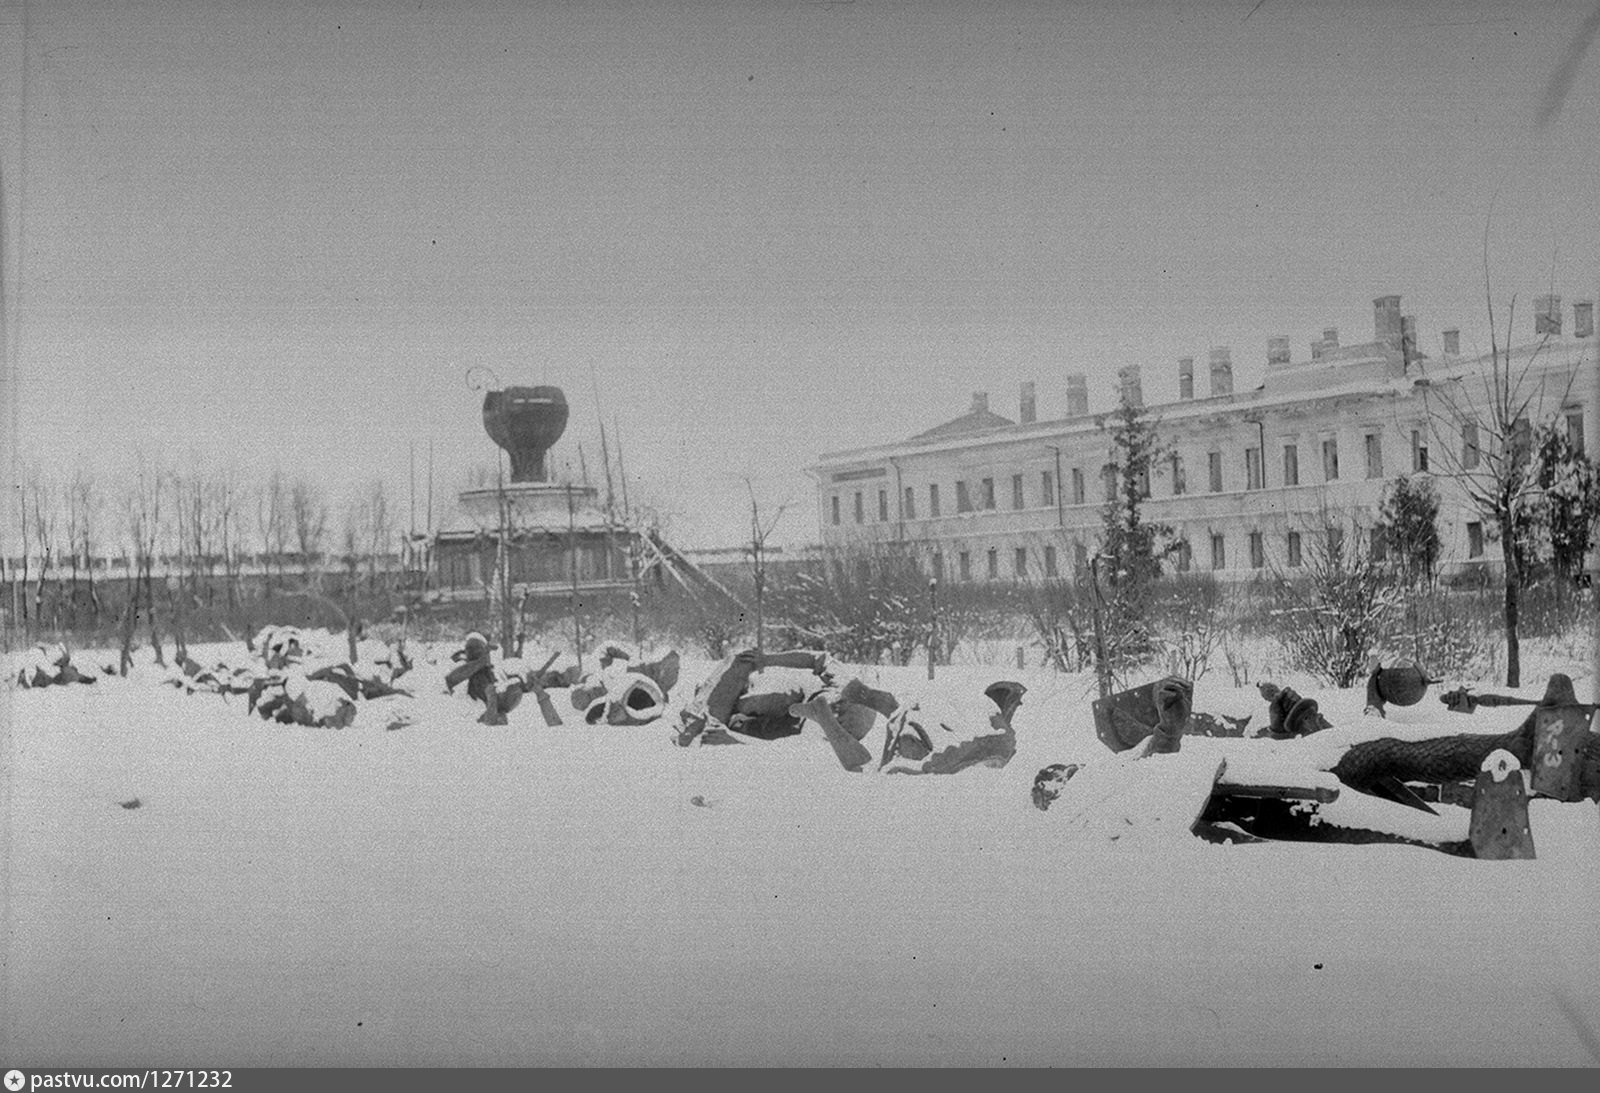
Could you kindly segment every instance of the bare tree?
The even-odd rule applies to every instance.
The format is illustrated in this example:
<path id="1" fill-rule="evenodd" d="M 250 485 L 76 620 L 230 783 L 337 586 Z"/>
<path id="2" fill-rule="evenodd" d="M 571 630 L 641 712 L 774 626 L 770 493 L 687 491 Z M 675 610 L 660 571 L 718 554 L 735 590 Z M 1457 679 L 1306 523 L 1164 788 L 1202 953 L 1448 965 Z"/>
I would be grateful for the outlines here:
<path id="1" fill-rule="evenodd" d="M 172 594 L 174 623 L 181 640 L 184 604 L 194 595 L 192 586 L 198 567 L 198 558 L 194 552 L 195 526 L 204 508 L 199 487 L 201 479 L 198 471 L 185 472 L 173 469 L 169 477 L 170 507 L 176 572 L 175 577 L 176 589 Z"/>
<path id="2" fill-rule="evenodd" d="M 32 527 L 32 535 L 39 552 L 39 567 L 34 588 L 33 611 L 35 621 L 42 624 L 44 615 L 43 605 L 45 584 L 51 569 L 57 544 L 57 527 L 59 516 L 57 489 L 40 464 L 34 463 L 27 470 L 24 486 L 29 508 L 28 518 Z"/>
<path id="3" fill-rule="evenodd" d="M 29 528 L 27 494 L 24 475 L 16 484 L 15 493 L 18 505 L 17 526 L 20 532 L 21 546 L 20 573 L 12 578 L 20 583 L 13 585 L 13 605 L 22 622 L 25 639 L 30 637 L 34 621 L 29 609 L 26 596 L 30 569 L 31 538 Z"/>
<path id="4" fill-rule="evenodd" d="M 78 598 L 79 568 L 81 563 L 86 577 L 88 605 L 93 619 L 98 621 L 101 606 L 93 575 L 94 559 L 103 500 L 93 473 L 81 464 L 75 468 L 68 486 L 66 514 L 68 547 L 71 557 L 73 610 L 76 616 Z"/>
<path id="5" fill-rule="evenodd" d="M 752 565 L 756 630 L 756 651 L 759 656 L 764 649 L 764 596 L 767 579 L 766 554 L 768 540 L 789 506 L 788 502 L 780 504 L 770 520 L 763 524 L 758 503 L 750 479 L 746 476 L 745 481 L 750 498 L 751 514 L 751 536 L 749 549 Z"/>
<path id="6" fill-rule="evenodd" d="M 161 463 L 141 452 L 136 457 L 134 466 L 124 490 L 124 525 L 134 562 L 124 620 L 120 664 L 121 674 L 126 675 L 132 663 L 131 649 L 141 600 L 157 662 L 164 666 L 165 660 L 160 639 L 153 586 L 155 565 L 165 526 L 163 504 L 169 477 Z"/>
<path id="7" fill-rule="evenodd" d="M 275 566 L 281 581 L 283 559 L 291 543 L 290 491 L 280 469 L 275 468 L 257 497 L 257 529 L 265 559 L 268 590 L 272 585 L 272 571 Z"/>
<path id="8" fill-rule="evenodd" d="M 328 508 L 321 491 L 316 485 L 303 478 L 296 478 L 289 488 L 289 517 L 294 543 L 301 558 L 302 570 L 308 586 L 312 581 L 312 566 L 322 555 L 328 520 Z"/>
<path id="9" fill-rule="evenodd" d="M 352 664 L 356 662 L 358 654 L 357 638 L 359 603 L 359 574 L 361 562 L 361 528 L 363 503 L 358 502 L 347 507 L 342 535 L 342 555 L 346 570 L 343 583 L 344 605 L 342 609 L 347 623 L 347 641 L 349 657 Z"/>
<path id="10" fill-rule="evenodd" d="M 181 565 L 180 582 L 186 582 L 194 596 L 203 595 L 208 603 L 214 599 L 213 581 L 217 564 L 221 556 L 222 525 L 225 509 L 223 499 L 230 488 L 226 471 L 202 466 L 198 458 L 191 458 L 190 470 L 174 477 L 173 483 Z"/>
<path id="11" fill-rule="evenodd" d="M 1489 367 L 1432 378 L 1422 387 L 1440 475 L 1454 482 L 1478 516 L 1497 533 L 1503 556 L 1503 624 L 1506 646 L 1506 686 L 1520 687 L 1520 618 L 1523 593 L 1535 555 L 1532 537 L 1540 490 L 1534 476 L 1533 426 L 1558 411 L 1578 373 L 1576 366 L 1565 379 L 1549 368 L 1550 333 L 1541 333 L 1535 343 L 1514 351 L 1511 340 L 1517 304 L 1514 296 L 1507 305 L 1505 341 L 1500 340 L 1485 261 L 1485 282 L 1491 341 Z"/>
<path id="12" fill-rule="evenodd" d="M 379 583 L 379 568 L 393 541 L 395 534 L 395 522 L 383 478 L 374 478 L 369 482 L 366 492 L 358 504 L 358 525 L 361 537 L 361 546 L 366 556 L 368 567 L 369 590 L 377 592 Z"/>
<path id="13" fill-rule="evenodd" d="M 239 605 L 241 595 L 240 580 L 246 538 L 241 501 L 243 494 L 236 465 L 230 463 L 218 470 L 216 478 L 216 498 L 219 557 L 224 571 L 226 604 L 230 611 Z"/>

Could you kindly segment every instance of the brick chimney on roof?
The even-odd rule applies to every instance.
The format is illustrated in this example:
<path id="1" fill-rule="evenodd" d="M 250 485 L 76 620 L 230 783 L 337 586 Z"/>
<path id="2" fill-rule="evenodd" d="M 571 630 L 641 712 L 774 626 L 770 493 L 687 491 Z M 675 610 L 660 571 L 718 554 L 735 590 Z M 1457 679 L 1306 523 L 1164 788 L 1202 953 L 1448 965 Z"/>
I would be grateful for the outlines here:
<path id="1" fill-rule="evenodd" d="M 1066 380 L 1067 414 L 1071 416 L 1086 415 L 1088 411 L 1088 397 L 1086 377 L 1083 373 L 1067 374 Z"/>
<path id="2" fill-rule="evenodd" d="M 1401 313 L 1401 297 L 1396 294 L 1377 298 L 1373 301 L 1374 311 L 1374 341 L 1381 343 L 1398 352 L 1402 351 L 1403 335 L 1403 321 Z"/>
<path id="3" fill-rule="evenodd" d="M 987 392 L 974 392 L 972 395 L 972 400 L 970 412 L 976 414 L 988 412 L 988 397 Z"/>
<path id="4" fill-rule="evenodd" d="M 1032 380 L 1021 384 L 1019 420 L 1023 425 L 1035 422 L 1037 418 L 1035 384 Z"/>
<path id="5" fill-rule="evenodd" d="M 1133 365 L 1119 370 L 1119 400 L 1133 406 L 1138 407 L 1143 405 L 1142 395 L 1141 370 L 1139 366 Z"/>
<path id="6" fill-rule="evenodd" d="M 1407 315 L 1402 318 L 1402 350 L 1404 363 L 1408 367 L 1421 358 L 1417 329 L 1417 318 L 1413 315 Z"/>
<path id="7" fill-rule="evenodd" d="M 1231 347 L 1218 347 L 1210 350 L 1210 396 L 1232 395 L 1233 391 L 1231 356 Z"/>

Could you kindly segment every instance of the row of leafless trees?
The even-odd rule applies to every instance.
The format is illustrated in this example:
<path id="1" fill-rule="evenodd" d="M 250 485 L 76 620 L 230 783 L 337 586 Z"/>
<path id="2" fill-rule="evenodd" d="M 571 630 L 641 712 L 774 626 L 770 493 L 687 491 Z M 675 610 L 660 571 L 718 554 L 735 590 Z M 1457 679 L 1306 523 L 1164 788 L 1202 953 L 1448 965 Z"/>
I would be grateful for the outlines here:
<path id="1" fill-rule="evenodd" d="M 26 632 L 99 627 L 107 618 L 154 609 L 156 583 L 170 588 L 174 612 L 203 607 L 236 608 L 244 597 L 318 585 L 333 562 L 348 583 L 360 578 L 375 588 L 391 569 L 401 530 L 381 478 L 368 482 L 337 518 L 318 483 L 273 470 L 264 481 L 250 482 L 234 467 L 195 464 L 183 469 L 141 454 L 119 475 L 102 475 L 81 466 L 63 474 L 39 463 L 22 467 L 13 501 L 13 530 L 0 561 L 0 610 L 12 628 Z"/>

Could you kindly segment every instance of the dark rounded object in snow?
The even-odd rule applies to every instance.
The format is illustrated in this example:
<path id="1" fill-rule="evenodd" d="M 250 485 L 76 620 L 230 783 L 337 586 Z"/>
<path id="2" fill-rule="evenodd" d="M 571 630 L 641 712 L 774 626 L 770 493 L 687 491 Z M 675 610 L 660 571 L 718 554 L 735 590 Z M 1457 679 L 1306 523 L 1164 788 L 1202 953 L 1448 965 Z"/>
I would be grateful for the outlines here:
<path id="1" fill-rule="evenodd" d="M 482 413 L 484 426 L 491 439 L 508 453 L 511 461 L 511 481 L 516 482 L 538 482 L 547 480 L 545 454 L 563 434 L 568 422 L 569 409 L 563 390 L 553 386 L 519 386 L 486 393 Z"/>
<path id="2" fill-rule="evenodd" d="M 1041 811 L 1047 810 L 1060 795 L 1066 784 L 1080 768 L 1077 764 L 1064 764 L 1056 763 L 1041 769 L 1035 777 L 1031 793 L 1033 805 Z"/>
<path id="3" fill-rule="evenodd" d="M 1297 736 L 1308 735 L 1316 731 L 1321 727 L 1318 720 L 1319 707 L 1315 699 L 1301 698 L 1289 708 L 1284 720 L 1287 733 Z"/>
<path id="4" fill-rule="evenodd" d="M 1374 674 L 1375 687 L 1379 698 L 1385 703 L 1403 707 L 1414 705 L 1421 701 L 1431 680 L 1415 664 L 1386 668 L 1380 668 Z"/>

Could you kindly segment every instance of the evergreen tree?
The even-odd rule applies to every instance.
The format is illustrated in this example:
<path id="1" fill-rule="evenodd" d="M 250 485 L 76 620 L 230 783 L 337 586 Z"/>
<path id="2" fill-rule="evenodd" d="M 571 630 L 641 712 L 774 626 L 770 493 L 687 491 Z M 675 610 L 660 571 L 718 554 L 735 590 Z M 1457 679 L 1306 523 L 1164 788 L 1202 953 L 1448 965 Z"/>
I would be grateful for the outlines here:
<path id="1" fill-rule="evenodd" d="M 1102 536 L 1095 574 L 1102 585 L 1104 647 L 1101 675 L 1118 674 L 1152 655 L 1155 645 L 1147 620 L 1152 585 L 1161 574 L 1162 560 L 1177 547 L 1172 527 L 1144 520 L 1143 505 L 1150 495 L 1151 470 L 1165 453 L 1155 424 L 1141 407 L 1124 398 L 1105 426 L 1110 432 L 1109 461 L 1104 471 L 1109 493 L 1102 510 Z"/>
<path id="2" fill-rule="evenodd" d="M 1543 538 L 1549 552 L 1549 561 L 1556 574 L 1572 583 L 1581 583 L 1584 577 L 1584 567 L 1600 521 L 1600 465 L 1584 456 L 1573 444 L 1559 419 L 1539 425 L 1535 445 L 1535 464 L 1533 474 L 1540 496 L 1535 519 Z"/>
<path id="3" fill-rule="evenodd" d="M 1378 527 L 1382 541 L 1395 565 L 1409 583 L 1432 583 L 1442 546 L 1438 530 L 1439 497 L 1431 479 L 1422 475 L 1397 477 L 1386 489 L 1380 507 Z"/>

